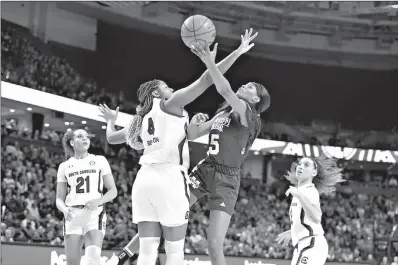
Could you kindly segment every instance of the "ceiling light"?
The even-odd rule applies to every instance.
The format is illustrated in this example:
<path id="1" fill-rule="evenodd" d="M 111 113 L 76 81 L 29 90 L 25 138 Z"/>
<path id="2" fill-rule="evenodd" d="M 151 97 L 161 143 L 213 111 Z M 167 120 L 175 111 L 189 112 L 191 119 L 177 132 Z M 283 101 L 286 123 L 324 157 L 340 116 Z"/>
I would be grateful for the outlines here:
<path id="1" fill-rule="evenodd" d="M 12 113 L 16 111 L 14 109 L 10 109 L 10 113 L 11 111 Z"/>
<path id="2" fill-rule="evenodd" d="M 67 129 L 68 133 L 69 132 L 73 130 L 70 128 Z"/>
<path id="3" fill-rule="evenodd" d="M 65 126 L 66 124 L 68 127 L 69 123 L 70 122 L 65 122 Z"/>
<path id="4" fill-rule="evenodd" d="M 47 123 L 44 124 L 45 127 L 49 127 L 50 125 Z"/>
<path id="5" fill-rule="evenodd" d="M 83 120 L 84 121 L 81 121 L 82 124 L 86 124 L 87 122 Z"/>
<path id="6" fill-rule="evenodd" d="M 103 124 L 102 129 L 106 129 L 106 126 L 104 125 Z"/>
<path id="7" fill-rule="evenodd" d="M 32 108 L 28 107 L 27 109 L 28 111 L 32 111 Z"/>

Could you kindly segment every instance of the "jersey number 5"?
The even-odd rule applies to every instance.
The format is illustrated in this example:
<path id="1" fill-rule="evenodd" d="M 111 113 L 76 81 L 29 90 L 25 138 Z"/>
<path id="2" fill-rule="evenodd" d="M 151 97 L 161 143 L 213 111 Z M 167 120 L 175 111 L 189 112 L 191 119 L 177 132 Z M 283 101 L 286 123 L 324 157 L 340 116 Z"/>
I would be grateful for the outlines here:
<path id="1" fill-rule="evenodd" d="M 76 193 L 89 193 L 90 191 L 90 180 L 88 175 L 86 178 L 81 177 L 77 178 Z M 81 186 L 85 185 L 83 184 L 86 183 L 86 185 L 85 189 Z"/>
<path id="2" fill-rule="evenodd" d="M 212 134 L 210 138 L 210 141 L 209 154 L 213 155 L 217 155 L 219 152 L 219 144 L 218 139 L 219 141 L 219 135 L 217 134 Z"/>
<path id="3" fill-rule="evenodd" d="M 148 128 L 147 130 L 148 134 L 153 135 L 155 131 L 154 123 L 152 118 L 149 118 L 148 121 Z"/>

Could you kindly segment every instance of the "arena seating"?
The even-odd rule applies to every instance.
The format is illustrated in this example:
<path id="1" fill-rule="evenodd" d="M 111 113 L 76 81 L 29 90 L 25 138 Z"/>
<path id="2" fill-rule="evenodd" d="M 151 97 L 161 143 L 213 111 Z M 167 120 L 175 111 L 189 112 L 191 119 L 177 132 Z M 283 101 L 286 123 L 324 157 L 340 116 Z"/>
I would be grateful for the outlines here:
<path id="1" fill-rule="evenodd" d="M 125 100 L 122 94 L 116 95 L 107 93 L 102 89 L 98 88 L 96 82 L 92 79 L 83 77 L 63 58 L 58 57 L 41 47 L 37 47 L 32 40 L 33 36 L 26 33 L 24 29 L 2 20 L 2 30 L 1 34 L 2 44 L 2 57 L 1 74 L 2 80 L 47 92 L 93 104 L 105 103 L 115 109 L 118 105 L 123 112 L 134 113 L 133 103 Z"/>
<path id="2" fill-rule="evenodd" d="M 105 90 L 98 87 L 96 81 L 92 78 L 88 78 L 84 77 L 73 68 L 69 62 L 68 58 L 56 56 L 53 50 L 65 51 L 62 54 L 72 54 L 71 49 L 67 49 L 66 45 L 58 45 L 52 42 L 48 45 L 41 42 L 37 39 L 25 29 L 2 19 L 2 30 L 1 34 L 2 44 L 2 54 L 1 76 L 2 80 L 13 83 L 78 100 L 93 104 L 106 103 L 113 109 L 120 105 L 120 110 L 131 114 L 135 113 L 135 104 L 131 101 L 126 101 L 122 91 L 117 94 L 106 93 Z M 346 137 L 341 137 L 338 135 L 331 135 L 327 141 L 319 139 L 313 136 L 307 136 L 303 142 L 302 137 L 298 137 L 293 134 L 269 132 L 267 122 L 264 122 L 262 131 L 259 137 L 268 139 L 290 141 L 315 144 L 327 144 L 341 146 L 350 146 L 374 148 L 390 149 L 394 146 L 397 147 L 398 143 L 394 138 L 382 136 L 369 140 L 369 137 L 363 136 L 368 140 L 366 144 L 362 144 L 362 138 L 353 140 Z M 69 58 L 78 66 L 78 58 L 84 58 L 80 60 L 87 60 L 91 55 L 83 56 L 84 51 L 80 49 L 74 56 Z"/>
<path id="3" fill-rule="evenodd" d="M 29 139 L 29 132 L 17 131 L 2 126 L 2 153 L 1 175 L 2 207 L 1 240 L 5 242 L 26 242 L 56 245 L 62 244 L 62 214 L 55 209 L 55 179 L 58 166 L 63 159 L 60 143 L 62 135 L 58 132 L 45 129 L 42 135 L 35 139 Z M 112 108 L 120 106 L 122 111 L 134 113 L 134 102 L 124 102 L 123 95 L 110 94 L 99 88 L 94 79 L 81 76 L 69 63 L 67 59 L 56 56 L 31 39 L 28 32 L 9 23 L 2 23 L 1 39 L 2 43 L 2 53 L 1 76 L 2 80 L 93 104 L 106 103 Z M 329 254 L 329 261 L 366 261 L 373 262 L 373 238 L 389 236 L 398 212 L 396 200 L 382 196 L 371 196 L 360 194 L 349 194 L 340 192 L 333 196 L 322 198 L 323 222 L 330 249 Z M 275 189 L 261 185 L 242 184 L 235 214 L 232 219 L 225 244 L 225 253 L 229 255 L 250 256 L 287 259 L 291 257 L 292 248 L 282 249 L 274 240 L 277 234 L 289 228 L 287 215 L 288 201 L 283 195 L 287 182 L 280 178 Z M 127 243 L 136 232 L 136 226 L 131 223 L 131 197 L 130 193 L 138 168 L 139 153 L 126 146 L 109 146 L 104 142 L 93 141 L 91 151 L 96 154 L 104 154 L 110 162 L 119 192 L 118 196 L 113 203 L 107 205 L 108 221 L 108 230 L 104 245 L 107 249 L 118 249 Z M 192 208 L 186 244 L 186 253 L 206 254 L 207 246 L 205 229 L 208 222 L 208 206 L 205 201 L 201 201 Z M 397 180 L 383 176 L 362 184 L 355 176 L 358 172 L 346 172 L 351 180 L 345 185 L 369 185 L 380 188 L 397 187 Z M 274 134 L 264 129 L 259 137 L 277 140 L 294 141 L 295 139 L 285 134 Z M 387 143 L 369 141 L 364 147 L 392 147 Z M 351 144 L 345 139 L 332 139 L 334 144 L 344 146 Z M 318 139 L 310 139 L 312 144 L 320 143 Z"/>
<path id="4" fill-rule="evenodd" d="M 1 173 L 3 177 L 1 187 L 3 196 L 2 201 L 2 242 L 27 242 L 57 245 L 62 244 L 62 215 L 55 207 L 55 180 L 58 164 L 64 160 L 60 144 L 55 144 L 49 139 L 30 140 L 27 135 L 2 127 L 2 163 Z M 382 196 L 374 197 L 358 194 L 338 193 L 334 196 L 322 198 L 323 222 L 330 249 L 329 260 L 338 261 L 365 261 L 373 251 L 373 237 L 389 236 L 396 214 L 396 201 Z M 242 184 L 235 214 L 232 219 L 225 244 L 225 253 L 229 255 L 250 256 L 287 259 L 291 257 L 292 248 L 283 249 L 274 241 L 277 234 L 290 228 L 287 215 L 289 203 L 283 193 L 287 183 L 282 179 L 276 184 L 277 190 L 263 185 Z M 138 168 L 138 153 L 125 146 L 109 147 L 104 144 L 93 141 L 91 152 L 106 155 L 111 165 L 119 193 L 114 202 L 107 205 L 108 227 L 104 247 L 108 249 L 120 249 L 136 232 L 136 226 L 131 223 L 131 197 L 130 193 Z M 192 209 L 187 237 L 186 253 L 204 254 L 207 250 L 205 231 L 208 220 L 208 204 L 201 199 Z M 387 181 L 387 185 L 396 186 L 396 181 Z"/>

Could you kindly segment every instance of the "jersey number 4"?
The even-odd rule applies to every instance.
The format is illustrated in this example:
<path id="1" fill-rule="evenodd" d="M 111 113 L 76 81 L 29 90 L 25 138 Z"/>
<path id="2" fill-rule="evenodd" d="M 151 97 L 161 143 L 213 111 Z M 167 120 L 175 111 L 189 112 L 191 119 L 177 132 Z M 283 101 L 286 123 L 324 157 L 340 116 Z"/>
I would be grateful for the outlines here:
<path id="1" fill-rule="evenodd" d="M 209 150 L 209 154 L 213 155 L 217 155 L 219 152 L 219 135 L 217 134 L 212 134 L 210 137 L 210 143 Z"/>
<path id="2" fill-rule="evenodd" d="M 147 130 L 148 134 L 153 135 L 155 131 L 154 123 L 152 118 L 149 118 L 148 121 L 148 128 Z"/>
<path id="3" fill-rule="evenodd" d="M 90 180 L 88 175 L 86 178 L 80 177 L 77 178 L 76 193 L 89 193 L 90 191 Z M 85 188 L 83 187 L 84 185 L 84 183 L 86 183 Z"/>

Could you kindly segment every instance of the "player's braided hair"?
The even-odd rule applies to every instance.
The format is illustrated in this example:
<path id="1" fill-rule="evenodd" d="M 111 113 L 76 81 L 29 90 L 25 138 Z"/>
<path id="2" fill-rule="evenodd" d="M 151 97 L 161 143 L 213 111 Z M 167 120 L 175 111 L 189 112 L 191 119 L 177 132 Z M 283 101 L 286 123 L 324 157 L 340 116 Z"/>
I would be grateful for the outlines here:
<path id="1" fill-rule="evenodd" d="M 154 95 L 153 97 L 152 92 L 157 89 L 161 81 L 156 79 L 154 80 L 148 81 L 140 85 L 137 94 L 138 100 L 140 104 L 136 107 L 136 112 L 128 127 L 127 125 L 126 141 L 130 146 L 136 150 L 141 150 L 145 148 L 140 137 L 143 117 L 152 109 Z"/>
<path id="2" fill-rule="evenodd" d="M 271 99 L 269 93 L 263 85 L 254 82 L 250 82 L 256 87 L 257 94 L 260 99 L 257 103 L 253 105 L 249 102 L 247 102 L 250 108 L 247 112 L 247 118 L 250 124 L 255 124 L 249 128 L 250 132 L 246 147 L 246 153 L 247 155 L 249 150 L 253 143 L 260 133 L 262 124 L 260 114 L 269 108 Z M 233 108 L 226 102 L 224 102 L 217 111 L 216 114 L 224 111 L 229 113 Z"/>
<path id="3" fill-rule="evenodd" d="M 70 144 L 71 140 L 73 140 L 74 136 L 74 131 L 67 131 L 63 136 L 62 141 L 62 145 L 64 150 L 65 156 L 65 160 L 69 159 L 69 158 L 74 156 L 75 153 L 73 148 Z"/>
<path id="4" fill-rule="evenodd" d="M 343 169 L 339 168 L 335 160 L 324 155 L 317 158 L 311 158 L 314 162 L 315 166 L 317 170 L 317 174 L 312 181 L 315 186 L 320 194 L 324 194 L 328 195 L 332 193 L 336 190 L 335 185 L 338 183 L 346 181 L 342 177 L 342 173 Z M 296 186 L 298 185 L 298 180 L 296 174 L 297 162 L 293 162 L 291 168 L 292 169 L 285 174 L 286 179 Z"/>

